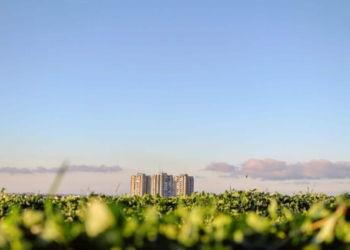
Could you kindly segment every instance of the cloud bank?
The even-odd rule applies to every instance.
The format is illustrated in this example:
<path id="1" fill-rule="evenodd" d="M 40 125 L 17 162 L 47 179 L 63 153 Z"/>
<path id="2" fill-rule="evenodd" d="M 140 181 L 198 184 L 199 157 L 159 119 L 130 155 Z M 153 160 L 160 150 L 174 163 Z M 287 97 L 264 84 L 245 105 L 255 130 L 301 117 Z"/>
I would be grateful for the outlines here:
<path id="1" fill-rule="evenodd" d="M 116 172 L 123 171 L 121 167 L 117 165 L 111 166 L 99 165 L 101 166 L 83 165 L 70 165 L 67 171 L 68 172 L 90 172 L 101 173 L 112 172 Z M 34 169 L 24 168 L 8 167 L 4 167 L 0 168 L 0 173 L 19 174 L 25 174 L 46 173 L 57 173 L 59 169 L 60 168 L 47 168 L 40 166 L 38 166 L 38 167 Z"/>
<path id="2" fill-rule="evenodd" d="M 337 179 L 350 178 L 350 162 L 345 161 L 332 163 L 332 162 L 325 160 L 312 160 L 308 162 L 302 162 L 292 163 L 270 159 L 259 160 L 257 159 L 250 159 L 240 166 L 236 166 L 221 162 L 209 164 L 204 170 L 223 173 L 227 173 L 226 177 L 238 178 L 242 176 L 249 176 L 250 178 L 266 180 L 279 180 L 302 179 Z"/>
<path id="3" fill-rule="evenodd" d="M 230 165 L 227 163 L 221 162 L 217 162 L 219 163 L 212 163 L 205 168 L 205 170 L 212 171 L 228 173 L 232 172 L 237 171 L 237 167 Z"/>

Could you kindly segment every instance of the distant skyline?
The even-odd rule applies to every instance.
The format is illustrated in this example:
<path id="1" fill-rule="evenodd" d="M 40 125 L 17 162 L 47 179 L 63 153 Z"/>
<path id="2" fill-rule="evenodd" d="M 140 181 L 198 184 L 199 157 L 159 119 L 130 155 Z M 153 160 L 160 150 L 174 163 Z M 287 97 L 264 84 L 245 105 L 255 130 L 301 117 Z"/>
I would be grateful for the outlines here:
<path id="1" fill-rule="evenodd" d="M 54 176 L 54 170 L 67 158 L 76 170 L 67 173 L 60 190 L 66 193 L 88 190 L 112 194 L 121 182 L 118 192 L 128 193 L 128 176 L 135 172 L 153 173 L 162 170 L 176 174 L 187 172 L 196 178 L 195 191 L 220 192 L 230 188 L 243 189 L 245 185 L 244 174 L 249 176 L 248 187 L 287 193 L 304 191 L 313 186 L 315 191 L 333 193 L 350 192 L 350 97 L 350 32 L 348 28 L 350 2 L 342 0 L 331 1 L 317 0 L 232 2 L 186 1 L 167 2 L 163 1 L 131 2 L 85 0 L 36 1 L 0 1 L 0 188 L 5 187 L 10 192 L 34 192 L 47 190 Z"/>

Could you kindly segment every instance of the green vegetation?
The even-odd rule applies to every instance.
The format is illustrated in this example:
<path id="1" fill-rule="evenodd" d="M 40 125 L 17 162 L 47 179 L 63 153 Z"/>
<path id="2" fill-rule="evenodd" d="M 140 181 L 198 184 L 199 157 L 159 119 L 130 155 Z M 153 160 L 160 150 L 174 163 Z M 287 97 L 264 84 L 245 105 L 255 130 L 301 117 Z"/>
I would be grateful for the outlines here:
<path id="1" fill-rule="evenodd" d="M 336 197 L 312 193 L 301 193 L 292 196 L 255 191 L 227 191 L 222 194 L 197 193 L 187 197 L 167 198 L 149 196 L 139 197 L 118 196 L 114 197 L 92 194 L 86 198 L 73 196 L 59 197 L 50 196 L 46 198 L 40 195 L 19 195 L 9 194 L 3 189 L 0 195 L 0 249 L 7 249 L 198 249 L 350 249 L 350 202 L 348 194 Z"/>

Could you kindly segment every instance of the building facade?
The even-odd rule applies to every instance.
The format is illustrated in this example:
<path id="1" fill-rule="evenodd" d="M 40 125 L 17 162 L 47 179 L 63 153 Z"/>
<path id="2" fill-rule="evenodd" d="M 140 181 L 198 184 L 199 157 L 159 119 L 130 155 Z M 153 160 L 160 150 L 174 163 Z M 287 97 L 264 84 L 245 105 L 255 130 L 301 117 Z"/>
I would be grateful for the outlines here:
<path id="1" fill-rule="evenodd" d="M 138 173 L 137 175 L 133 175 L 131 176 L 130 193 L 131 196 L 142 196 L 145 194 L 150 194 L 151 192 L 151 177 L 146 175 L 142 173 Z"/>
<path id="2" fill-rule="evenodd" d="M 181 195 L 185 196 L 187 195 L 191 195 L 194 191 L 194 178 L 193 176 L 189 176 L 186 174 L 182 174 L 178 176 L 176 176 L 174 177 L 175 187 L 175 192 L 176 196 Z"/>
<path id="3" fill-rule="evenodd" d="M 174 196 L 174 182 L 173 177 L 172 175 L 168 175 L 165 173 L 160 173 L 152 176 L 151 185 L 151 195 L 155 195 L 158 194 L 163 197 L 169 197 Z"/>
<path id="4" fill-rule="evenodd" d="M 131 176 L 130 193 L 131 196 L 142 196 L 146 194 L 156 195 L 157 194 L 163 197 L 169 197 L 181 195 L 185 196 L 190 195 L 194 192 L 194 177 L 186 174 L 181 174 L 178 176 L 169 175 L 166 173 L 161 172 L 161 173 L 150 176 L 140 173 Z"/>

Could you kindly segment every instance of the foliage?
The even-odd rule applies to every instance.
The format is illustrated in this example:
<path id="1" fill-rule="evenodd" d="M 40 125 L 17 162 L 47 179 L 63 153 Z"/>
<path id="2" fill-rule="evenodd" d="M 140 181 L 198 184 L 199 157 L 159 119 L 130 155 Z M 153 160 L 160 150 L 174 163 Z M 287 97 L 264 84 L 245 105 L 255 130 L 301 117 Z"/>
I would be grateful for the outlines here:
<path id="1" fill-rule="evenodd" d="M 336 197 L 311 193 L 289 196 L 276 193 L 272 194 L 256 191 L 227 191 L 222 194 L 197 193 L 186 197 L 165 198 L 147 195 L 140 197 L 119 196 L 115 197 L 91 194 L 87 197 L 77 197 L 72 195 L 64 197 L 33 195 L 19 195 L 9 194 L 3 189 L 0 195 L 0 249 L 7 249 L 198 249 L 329 249 L 350 249 L 350 202 L 348 194 Z"/>

